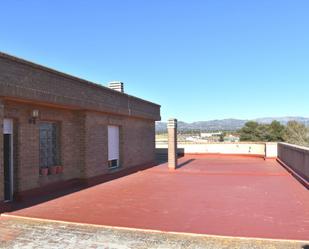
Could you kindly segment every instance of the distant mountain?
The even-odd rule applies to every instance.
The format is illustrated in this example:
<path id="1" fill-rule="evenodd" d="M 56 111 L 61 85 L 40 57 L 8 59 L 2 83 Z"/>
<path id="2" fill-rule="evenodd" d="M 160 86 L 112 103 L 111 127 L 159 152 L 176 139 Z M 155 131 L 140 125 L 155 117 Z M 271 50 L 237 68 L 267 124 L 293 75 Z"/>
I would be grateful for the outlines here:
<path id="1" fill-rule="evenodd" d="M 301 117 L 295 117 L 291 116 L 293 117 L 281 117 L 273 118 L 275 117 L 259 118 L 254 120 L 258 122 L 258 123 L 267 124 L 268 124 L 275 120 L 279 121 L 280 123 L 285 125 L 290 121 L 294 121 L 294 120 L 298 122 L 302 123 L 306 125 L 309 125 L 309 118 Z"/>
<path id="2" fill-rule="evenodd" d="M 224 119 L 220 120 L 200 121 L 189 123 L 178 121 L 178 128 L 180 131 L 193 130 L 207 131 L 226 130 L 234 131 L 235 130 L 241 129 L 248 120 L 236 119 Z M 294 120 L 309 126 L 309 118 L 301 117 L 267 117 L 265 118 L 260 118 L 253 120 L 259 123 L 268 124 L 275 120 L 276 120 L 285 125 L 290 121 Z M 156 122 L 156 132 L 165 132 L 167 129 L 167 122 Z"/>

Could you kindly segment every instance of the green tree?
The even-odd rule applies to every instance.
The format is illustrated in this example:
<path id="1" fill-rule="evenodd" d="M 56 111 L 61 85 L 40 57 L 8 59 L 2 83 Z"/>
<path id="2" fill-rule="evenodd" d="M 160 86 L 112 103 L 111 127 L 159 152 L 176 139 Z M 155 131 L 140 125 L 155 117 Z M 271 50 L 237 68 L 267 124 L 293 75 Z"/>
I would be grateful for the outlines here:
<path id="1" fill-rule="evenodd" d="M 256 135 L 258 139 L 256 140 L 259 141 L 269 141 L 270 139 L 270 132 L 269 125 L 263 124 L 259 124 L 258 128 L 257 129 L 257 133 Z"/>
<path id="2" fill-rule="evenodd" d="M 220 142 L 224 142 L 224 139 L 226 135 L 226 132 L 222 132 L 219 139 Z"/>
<path id="3" fill-rule="evenodd" d="M 279 142 L 284 140 L 283 135 L 285 130 L 285 126 L 281 125 L 279 121 L 273 121 L 270 125 L 268 124 L 257 124 L 259 123 L 252 121 L 250 121 L 245 124 L 245 126 L 239 131 L 240 135 L 240 140 L 243 141 L 250 141 L 255 142 L 259 141 L 268 142 Z"/>
<path id="4" fill-rule="evenodd" d="M 253 121 L 250 121 L 246 123 L 242 129 L 241 128 L 239 132 L 240 134 L 240 140 L 243 141 L 259 141 L 260 139 L 258 133 L 259 135 L 258 127 L 259 129 L 259 125 L 258 123 Z"/>
<path id="5" fill-rule="evenodd" d="M 284 141 L 284 138 L 283 138 L 285 130 L 285 126 L 281 124 L 276 120 L 272 122 L 269 127 L 269 134 L 267 140 L 268 141 L 280 142 Z"/>
<path id="6" fill-rule="evenodd" d="M 299 123 L 295 121 L 289 121 L 283 135 L 284 141 L 288 143 L 294 144 L 302 146 L 309 146 L 309 129 L 303 124 Z"/>

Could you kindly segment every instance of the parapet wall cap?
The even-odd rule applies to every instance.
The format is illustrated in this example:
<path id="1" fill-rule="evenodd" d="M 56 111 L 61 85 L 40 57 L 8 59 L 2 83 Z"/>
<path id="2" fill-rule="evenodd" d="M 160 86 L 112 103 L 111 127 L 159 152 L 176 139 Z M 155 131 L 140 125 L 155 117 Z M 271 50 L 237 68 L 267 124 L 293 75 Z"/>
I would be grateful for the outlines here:
<path id="1" fill-rule="evenodd" d="M 177 119 L 173 118 L 169 118 L 168 121 L 169 122 L 177 122 Z"/>
<path id="2" fill-rule="evenodd" d="M 171 118 L 168 120 L 167 127 L 170 128 L 177 128 L 177 119 Z"/>

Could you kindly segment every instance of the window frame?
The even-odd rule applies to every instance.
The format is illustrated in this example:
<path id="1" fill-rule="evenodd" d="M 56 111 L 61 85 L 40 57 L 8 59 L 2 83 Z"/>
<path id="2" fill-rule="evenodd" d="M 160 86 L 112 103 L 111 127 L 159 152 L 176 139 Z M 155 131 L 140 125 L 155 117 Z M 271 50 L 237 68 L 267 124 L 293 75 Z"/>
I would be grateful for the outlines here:
<path id="1" fill-rule="evenodd" d="M 61 150 L 60 131 L 60 123 L 56 121 L 42 121 L 40 122 L 39 123 L 39 168 L 48 168 L 54 166 L 60 165 L 61 163 Z M 41 125 L 43 125 L 46 124 L 51 125 L 55 130 L 51 133 L 56 133 L 51 135 L 50 139 L 53 141 L 54 138 L 55 140 L 55 145 L 52 145 L 52 148 L 48 150 L 54 151 L 52 150 L 55 149 L 56 153 L 55 155 L 52 155 L 53 161 L 51 164 L 47 163 L 46 165 L 42 164 L 42 158 L 41 160 L 42 155 L 41 152 L 42 154 L 41 131 Z M 47 139 L 49 138 L 44 138 Z"/>
<path id="2" fill-rule="evenodd" d="M 120 163 L 121 151 L 121 126 L 116 124 L 108 124 L 107 127 L 107 144 L 108 156 L 107 160 L 108 164 L 108 169 L 111 170 L 116 169 L 121 167 Z M 109 127 L 117 127 L 118 131 L 118 158 L 116 159 L 109 159 L 109 142 L 110 144 L 109 137 Z"/>
<path id="3" fill-rule="evenodd" d="M 120 159 L 114 159 L 112 160 L 108 160 L 108 169 L 115 169 L 120 167 L 119 160 Z"/>

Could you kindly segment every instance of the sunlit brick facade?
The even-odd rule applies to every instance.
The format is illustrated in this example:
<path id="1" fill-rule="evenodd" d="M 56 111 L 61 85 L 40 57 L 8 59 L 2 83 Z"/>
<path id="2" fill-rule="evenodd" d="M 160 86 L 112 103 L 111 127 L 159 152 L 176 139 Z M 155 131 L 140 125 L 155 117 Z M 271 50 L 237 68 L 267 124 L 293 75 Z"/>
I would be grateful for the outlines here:
<path id="1" fill-rule="evenodd" d="M 0 124 L 0 131 L 3 135 L 0 140 L 0 201 L 9 200 L 23 193 L 49 186 L 55 186 L 67 181 L 74 179 L 88 180 L 130 168 L 154 164 L 155 158 L 155 121 L 160 119 L 160 106 L 144 100 L 65 74 L 32 63 L 0 52 Z M 117 127 L 120 141 L 116 140 L 118 160 L 110 160 L 110 153 L 108 137 L 109 127 Z"/>

